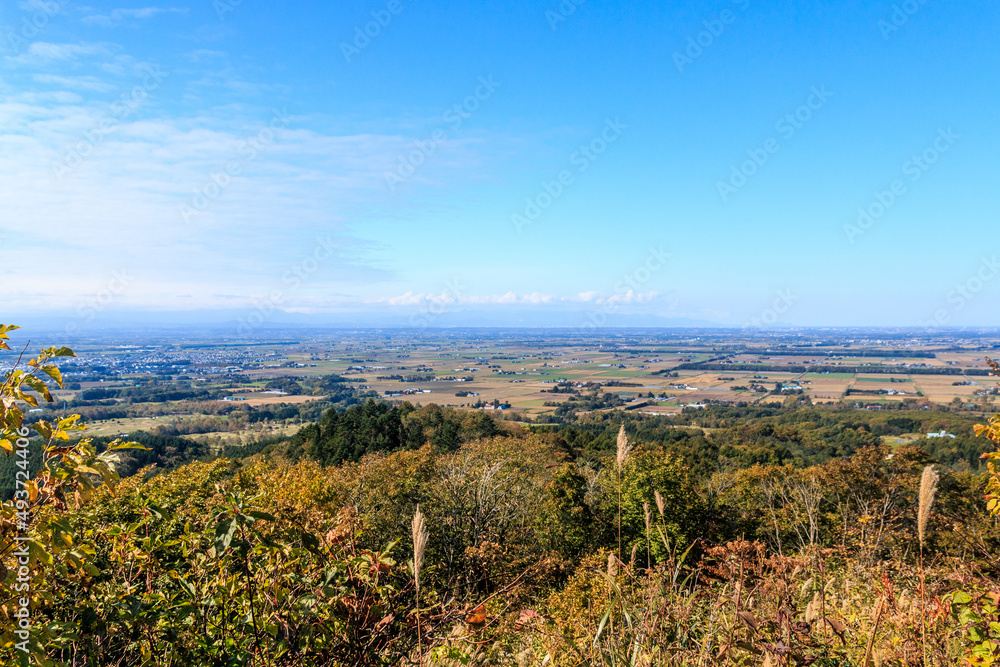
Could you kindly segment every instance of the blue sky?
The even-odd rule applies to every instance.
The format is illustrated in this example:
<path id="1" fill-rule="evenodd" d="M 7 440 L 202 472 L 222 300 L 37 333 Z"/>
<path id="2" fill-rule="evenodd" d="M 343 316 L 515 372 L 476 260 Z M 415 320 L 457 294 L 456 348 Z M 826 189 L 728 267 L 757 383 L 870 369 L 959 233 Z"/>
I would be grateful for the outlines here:
<path id="1" fill-rule="evenodd" d="M 469 3 L 404 0 L 340 3 L 204 0 L 155 4 L 47 2 L 29 0 L 0 6 L 0 252 L 8 317 L 46 313 L 83 324 L 129 312 L 210 313 L 264 321 L 283 311 L 335 323 L 365 317 L 434 326 L 455 321 L 456 312 L 513 325 L 528 319 L 563 323 L 712 322 L 727 325 L 999 325 L 994 235 L 1000 192 L 996 186 L 1000 6 L 993 2 L 763 2 L 759 0 L 640 3 L 584 2 Z"/>

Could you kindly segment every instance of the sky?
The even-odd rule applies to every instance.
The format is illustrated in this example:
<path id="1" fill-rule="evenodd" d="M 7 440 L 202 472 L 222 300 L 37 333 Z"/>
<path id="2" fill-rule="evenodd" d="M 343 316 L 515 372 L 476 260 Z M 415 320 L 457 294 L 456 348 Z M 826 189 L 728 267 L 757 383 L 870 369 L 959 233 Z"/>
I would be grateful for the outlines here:
<path id="1" fill-rule="evenodd" d="M 267 3 L 256 0 L 178 0 L 167 4 L 9 0 L 0 5 L 0 253 L 5 319 L 59 317 L 68 332 L 119 320 L 234 321 L 245 330 L 275 322 L 378 323 L 425 327 L 474 324 L 598 327 L 644 325 L 952 327 L 1000 325 L 997 228 L 1000 79 L 1000 4 L 984 1 L 831 2 L 546 0 L 516 3 L 409 0 Z"/>

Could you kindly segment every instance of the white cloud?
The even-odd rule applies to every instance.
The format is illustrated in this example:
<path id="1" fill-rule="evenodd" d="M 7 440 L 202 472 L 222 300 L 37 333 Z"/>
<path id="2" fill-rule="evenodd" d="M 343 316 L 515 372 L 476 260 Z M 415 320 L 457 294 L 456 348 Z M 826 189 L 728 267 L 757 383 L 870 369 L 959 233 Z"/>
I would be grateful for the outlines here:
<path id="1" fill-rule="evenodd" d="M 553 302 L 554 296 L 535 292 L 524 296 L 522 299 L 525 303 L 538 304 L 548 303 Z"/>
<path id="2" fill-rule="evenodd" d="M 169 13 L 173 13 L 187 15 L 189 11 L 185 8 L 169 8 L 147 7 L 143 8 L 128 9 L 126 8 L 115 9 L 109 14 L 105 15 L 97 14 L 87 16 L 81 19 L 83 23 L 105 27 L 115 27 L 120 25 L 129 19 L 138 20 L 152 18 L 160 14 Z"/>
<path id="3" fill-rule="evenodd" d="M 53 61 L 70 61 L 89 56 L 104 56 L 113 54 L 113 46 L 103 43 L 80 43 L 72 44 L 68 43 L 60 44 L 39 41 L 31 43 L 27 50 L 18 56 L 6 58 L 14 64 L 25 65 L 35 65 Z"/>
<path id="4" fill-rule="evenodd" d="M 534 305 L 556 303 L 561 299 L 553 295 L 536 292 L 520 295 L 512 291 L 501 294 L 473 295 L 458 295 L 452 292 L 444 292 L 440 294 L 426 293 L 415 293 L 409 291 L 401 295 L 369 299 L 365 303 L 395 306 L 410 306 L 432 304 L 467 306 L 496 305 Z"/>
<path id="5" fill-rule="evenodd" d="M 33 76 L 35 82 L 47 84 L 51 84 L 77 90 L 100 92 L 106 92 L 114 90 L 114 86 L 108 82 L 99 78 L 92 76 L 86 76 L 70 77 L 48 74 L 38 74 Z"/>
<path id="6" fill-rule="evenodd" d="M 46 304 L 73 303 L 99 292 L 114 270 L 129 270 L 137 276 L 120 302 L 159 307 L 168 304 L 207 308 L 229 304 L 214 293 L 251 294 L 281 288 L 287 292 L 283 307 L 324 307 L 331 293 L 388 279 L 392 273 L 371 259 L 374 247 L 349 235 L 344 218 L 366 202 L 384 199 L 383 169 L 404 146 L 403 138 L 370 134 L 337 136 L 298 128 L 294 117 L 288 118 L 287 128 L 261 134 L 271 118 L 262 111 L 257 122 L 222 124 L 214 118 L 143 117 L 153 103 L 124 115 L 107 103 L 91 103 L 73 93 L 23 93 L 0 101 L 0 231 L 0 271 L 10 303 L 30 302 L 44 294 Z M 46 257 L 45 269 L 30 281 L 12 280 L 21 259 L 30 256 Z M 215 194 L 206 207 L 185 222 L 180 209 L 206 189 Z M 226 176 L 224 189 L 214 185 L 229 163 L 238 165 L 238 174 Z M 289 289 L 294 270 L 307 270 L 296 289 Z M 58 176 L 56 164 L 77 165 Z M 148 91 L 152 101 L 160 92 Z"/>
<path id="7" fill-rule="evenodd" d="M 414 294 L 411 292 L 406 292 L 405 294 L 394 297 L 389 297 L 384 300 L 384 303 L 394 306 L 409 306 L 418 305 L 424 302 L 426 296 L 422 294 Z"/>
<path id="8" fill-rule="evenodd" d="M 507 293 L 493 300 L 492 303 L 501 304 L 509 304 L 516 303 L 518 299 L 516 294 L 512 292 L 507 292 Z"/>
<path id="9" fill-rule="evenodd" d="M 392 268 L 373 259 L 382 246 L 359 240 L 350 229 L 370 224 L 372 215 L 384 216 L 389 194 L 384 174 L 414 148 L 414 137 L 379 132 L 366 125 L 366 132 L 311 129 L 321 124 L 282 112 L 284 120 L 271 130 L 272 110 L 219 95 L 218 87 L 254 92 L 234 99 L 257 99 L 266 86 L 240 83 L 226 63 L 213 63 L 216 75 L 202 70 L 165 72 L 166 84 L 143 87 L 148 67 L 114 44 L 34 42 L 18 56 L 2 59 L 21 80 L 0 77 L 0 279 L 5 281 L 5 303 L 11 306 L 75 307 L 105 289 L 114 272 L 128 271 L 135 279 L 116 297 L 115 305 L 139 308 L 224 308 L 249 306 L 250 294 L 265 299 L 277 289 L 283 290 L 281 309 L 326 310 L 365 306 L 364 296 L 378 294 L 380 284 L 396 278 Z M 412 182 L 432 180 L 436 173 L 460 171 L 474 156 L 467 140 L 449 139 L 439 144 L 434 160 Z M 452 293 L 409 293 L 387 299 L 385 306 L 459 303 Z M 538 293 L 520 296 L 513 293 L 483 296 L 484 303 L 548 303 L 553 297 Z M 25 281 L 17 269 L 25 257 L 45 257 L 44 268 Z M 203 113 L 169 114 L 180 87 L 185 109 L 200 103 Z M 122 18 L 147 18 L 159 12 L 119 13 Z M 225 59 L 225 53 L 202 51 L 196 58 Z M 195 215 L 182 216 L 182 207 L 197 208 Z M 141 98 L 123 103 L 139 87 Z M 212 81 L 211 91 L 197 82 Z"/>
<path id="10" fill-rule="evenodd" d="M 630 290 L 602 297 L 597 291 L 590 291 L 568 296 L 560 296 L 538 292 L 519 294 L 513 291 L 498 294 L 458 295 L 452 292 L 444 292 L 440 294 L 407 292 L 397 296 L 381 297 L 365 300 L 366 304 L 378 304 L 396 307 L 406 307 L 431 304 L 454 305 L 460 306 L 523 305 L 534 306 L 547 305 L 571 307 L 587 304 L 604 305 L 618 307 L 639 304 L 647 304 L 660 300 L 662 295 L 656 291 L 638 292 Z"/>
<path id="11" fill-rule="evenodd" d="M 642 293 L 630 289 L 623 293 L 617 293 L 604 299 L 598 299 L 598 303 L 604 303 L 614 305 L 624 305 L 648 302 L 653 300 L 658 296 L 657 292 L 653 291 Z"/>
<path id="12" fill-rule="evenodd" d="M 22 105 L 33 107 L 40 105 L 56 104 L 63 105 L 77 104 L 83 102 L 84 98 L 79 94 L 66 91 L 39 92 L 27 91 L 23 91 L 6 97 L 6 102 L 0 104 L 1 109 L 3 105 L 7 105 L 12 108 Z"/>

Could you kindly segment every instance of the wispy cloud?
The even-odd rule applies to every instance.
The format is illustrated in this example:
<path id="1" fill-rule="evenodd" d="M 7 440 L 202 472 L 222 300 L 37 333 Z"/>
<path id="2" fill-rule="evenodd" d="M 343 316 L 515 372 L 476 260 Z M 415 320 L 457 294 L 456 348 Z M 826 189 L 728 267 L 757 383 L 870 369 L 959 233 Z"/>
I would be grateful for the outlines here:
<path id="1" fill-rule="evenodd" d="M 50 84 L 76 90 L 100 92 L 108 92 L 114 90 L 114 85 L 102 79 L 92 76 L 85 76 L 71 77 L 48 74 L 36 74 L 33 78 L 37 83 Z"/>
<path id="2" fill-rule="evenodd" d="M 620 305 L 654 302 L 660 295 L 656 292 L 637 293 L 630 290 L 625 293 L 603 297 L 594 291 L 565 296 L 535 292 L 520 294 L 510 291 L 504 293 L 476 295 L 472 294 L 457 294 L 452 291 L 437 293 L 417 293 L 410 291 L 400 295 L 369 299 L 365 303 L 397 307 L 410 307 L 431 304 L 451 306 L 538 306 L 549 305 L 570 306 L 591 303 L 602 304 L 606 303 Z"/>
<path id="3" fill-rule="evenodd" d="M 360 121 L 326 116 L 314 109 L 307 117 L 271 100 L 295 98 L 282 78 L 254 78 L 242 64 L 232 64 L 226 51 L 190 50 L 162 66 L 141 61 L 114 42 L 61 43 L 52 38 L 31 43 L 16 55 L 0 56 L 11 75 L 0 78 L 0 278 L 5 281 L 5 302 L 10 306 L 74 307 L 101 292 L 116 271 L 129 273 L 128 288 L 115 295 L 115 308 L 244 308 L 250 299 L 268 299 L 280 289 L 282 310 L 312 312 L 368 308 L 367 298 L 400 286 L 406 261 L 385 259 L 390 239 L 382 243 L 370 229 L 408 204 L 386 201 L 384 175 L 424 132 L 419 126 L 402 133 L 398 119 Z M 435 163 L 419 175 L 422 183 L 460 173 L 486 152 L 465 136 L 438 145 Z M 85 10 L 88 24 L 107 25 L 155 17 L 172 10 L 151 7 L 134 10 Z M 506 294 L 473 297 L 470 303 L 543 305 L 558 300 L 548 293 Z M 27 255 L 45 256 L 47 270 L 30 281 L 18 279 L 19 259 Z M 382 307 L 394 307 L 438 297 L 412 294 L 389 298 Z M 201 204 L 193 215 L 181 214 L 196 198 Z M 279 113 L 283 121 L 277 127 L 270 122 Z"/>
<path id="4" fill-rule="evenodd" d="M 66 62 L 94 56 L 110 56 L 117 50 L 113 45 L 105 43 L 53 43 L 40 41 L 31 43 L 24 53 L 14 56 L 5 57 L 9 65 L 34 67 L 50 65 L 56 62 Z"/>
<path id="5" fill-rule="evenodd" d="M 106 282 L 111 271 L 128 270 L 135 278 L 115 303 L 124 306 L 229 307 L 232 301 L 214 296 L 223 293 L 251 295 L 281 287 L 289 272 L 319 244 L 330 249 L 330 258 L 283 304 L 288 308 L 335 308 L 342 300 L 330 296 L 394 278 L 391 269 L 372 259 L 379 249 L 355 237 L 349 229 L 365 219 L 358 218 L 359 202 L 382 197 L 382 169 L 401 149 L 404 140 L 396 136 L 325 134 L 298 127 L 296 117 L 250 160 L 244 158 L 252 140 L 267 126 L 268 112 L 241 110 L 245 120 L 221 122 L 213 117 L 174 117 L 156 111 L 154 106 L 117 117 L 110 101 L 134 88 L 133 78 L 70 78 L 48 73 L 35 80 L 72 90 L 6 95 L 0 103 L 0 199 L 3 203 L 0 236 L 10 236 L 0 249 L 0 276 L 13 278 L 17 259 L 25 253 L 42 253 L 48 260 L 46 275 L 32 281 L 20 281 L 6 293 L 14 304 L 44 297 L 47 305 L 72 304 Z M 186 225 L 179 211 L 195 192 L 233 161 L 242 159 L 241 167 L 223 193 Z M 56 166 L 64 163 L 69 151 L 83 157 L 78 167 L 59 177 Z M 106 86 L 113 87 L 113 94 L 96 94 Z M 15 229 L 31 233 L 6 235 Z M 93 100 L 74 91 L 89 92 Z"/>
<path id="6" fill-rule="evenodd" d="M 95 14 L 86 16 L 81 19 L 83 23 L 105 27 L 115 27 L 125 24 L 130 20 L 135 21 L 152 18 L 161 14 L 175 14 L 188 15 L 188 8 L 169 8 L 147 7 L 130 9 L 126 8 L 113 9 L 109 14 Z"/>

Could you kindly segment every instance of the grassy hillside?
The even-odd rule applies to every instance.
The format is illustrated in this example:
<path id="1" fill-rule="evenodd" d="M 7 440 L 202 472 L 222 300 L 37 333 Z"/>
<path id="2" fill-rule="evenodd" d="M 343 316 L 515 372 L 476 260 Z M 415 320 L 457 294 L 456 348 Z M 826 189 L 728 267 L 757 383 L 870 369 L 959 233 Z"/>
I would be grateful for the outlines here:
<path id="1" fill-rule="evenodd" d="M 425 664 L 535 665 L 634 664 L 864 664 L 868 653 L 873 664 L 953 664 L 979 643 L 970 624 L 978 617 L 988 635 L 1000 528 L 982 508 L 985 477 L 939 465 L 941 478 L 925 541 L 923 578 L 919 566 L 918 489 L 928 453 L 916 447 L 889 448 L 856 441 L 818 465 L 794 465 L 799 459 L 715 468 L 686 464 L 730 447 L 735 427 L 761 448 L 780 449 L 796 439 L 767 420 L 796 421 L 797 412 L 751 416 L 712 434 L 629 423 L 634 447 L 619 469 L 605 429 L 536 433 L 518 430 L 487 438 L 465 431 L 460 444 L 432 445 L 447 415 L 360 407 L 356 416 L 326 416 L 317 431 L 305 430 L 292 449 L 239 461 L 196 462 L 151 478 L 141 474 L 98 488 L 88 502 L 52 502 L 36 511 L 34 529 L 52 557 L 32 563 L 32 645 L 55 664 L 315 665 L 416 664 L 421 653 Z M 428 527 L 418 635 L 410 522 L 419 505 Z M 322 445 L 324 432 L 362 444 L 338 463 L 314 460 L 310 452 L 342 451 Z M 420 435 L 392 441 L 384 452 L 368 438 L 384 429 L 386 415 Z M 2 639 L 5 664 L 15 664 L 17 637 L 7 630 Z M 8 591 L 17 568 L 7 549 Z M 800 423 L 802 434 L 821 428 L 809 420 Z"/>

